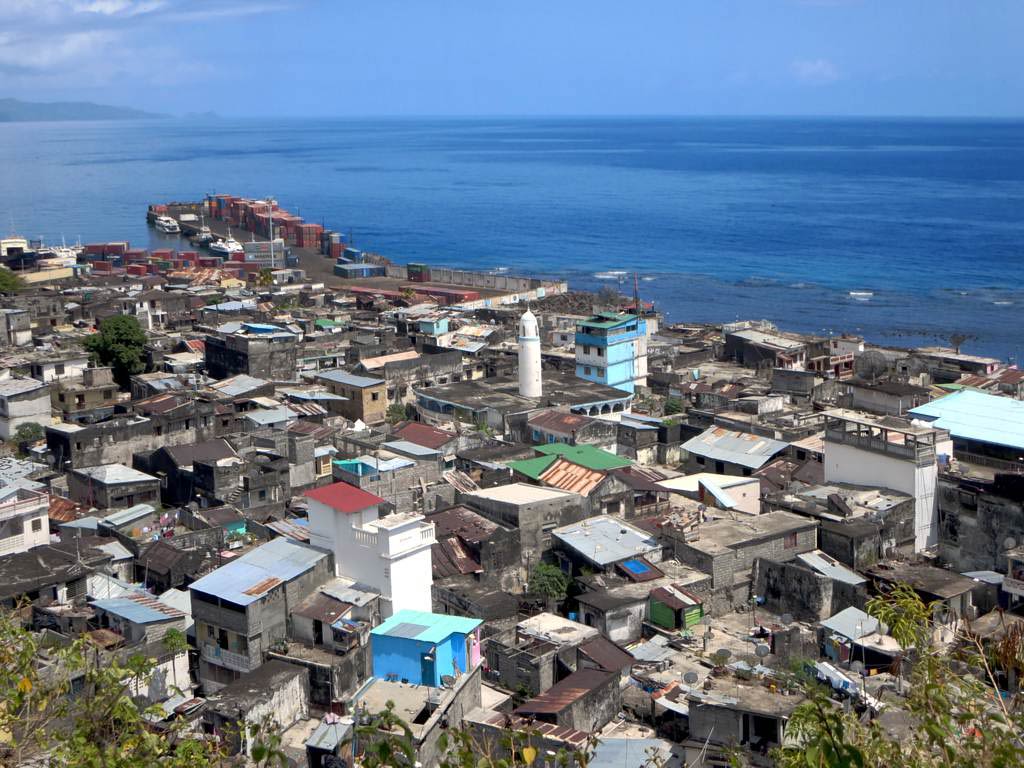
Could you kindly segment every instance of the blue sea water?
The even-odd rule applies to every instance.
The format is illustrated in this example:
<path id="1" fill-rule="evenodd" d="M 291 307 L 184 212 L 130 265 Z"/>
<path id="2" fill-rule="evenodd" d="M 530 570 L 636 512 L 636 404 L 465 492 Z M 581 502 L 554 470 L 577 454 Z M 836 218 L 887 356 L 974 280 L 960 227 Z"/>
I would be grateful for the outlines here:
<path id="1" fill-rule="evenodd" d="M 275 197 L 288 209 L 354 235 L 357 244 L 401 262 L 414 261 L 567 278 L 572 287 L 591 289 L 619 282 L 615 272 L 639 272 L 641 297 L 654 300 L 672 321 L 730 321 L 739 318 L 768 318 L 784 328 L 813 332 L 860 332 L 873 341 L 902 345 L 937 343 L 954 331 L 975 335 L 965 350 L 1018 359 L 1024 340 L 1024 122 L 1012 121 L 836 119 L 521 119 L 267 120 L 246 121 L 0 124 L 0 227 L 47 240 L 126 240 L 145 246 L 157 243 L 143 216 L 148 202 L 197 199 L 209 192 Z"/>

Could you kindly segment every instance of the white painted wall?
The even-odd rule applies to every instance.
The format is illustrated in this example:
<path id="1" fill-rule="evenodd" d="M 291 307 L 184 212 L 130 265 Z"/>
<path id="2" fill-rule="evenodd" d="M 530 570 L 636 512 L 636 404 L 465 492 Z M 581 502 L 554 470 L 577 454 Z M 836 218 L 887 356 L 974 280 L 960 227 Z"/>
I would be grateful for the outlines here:
<path id="1" fill-rule="evenodd" d="M 935 493 L 938 473 L 937 465 L 933 463 L 929 466 L 917 467 L 915 462 L 826 440 L 824 444 L 824 459 L 825 481 L 887 488 L 911 495 L 915 498 L 915 552 L 937 543 L 937 506 Z"/>
<path id="2" fill-rule="evenodd" d="M 379 590 L 382 596 L 382 614 L 386 617 L 403 608 L 424 611 L 432 610 L 432 562 L 431 547 L 435 540 L 434 527 L 420 515 L 391 516 L 379 520 L 376 507 L 351 515 L 341 513 L 313 499 L 308 499 L 308 511 L 311 545 L 333 551 L 336 574 L 350 577 Z"/>
<path id="3" fill-rule="evenodd" d="M 19 426 L 28 423 L 35 423 L 45 426 L 51 422 L 51 402 L 49 389 L 44 387 L 37 391 L 9 399 L 0 397 L 0 438 L 7 440 L 13 437 Z"/>

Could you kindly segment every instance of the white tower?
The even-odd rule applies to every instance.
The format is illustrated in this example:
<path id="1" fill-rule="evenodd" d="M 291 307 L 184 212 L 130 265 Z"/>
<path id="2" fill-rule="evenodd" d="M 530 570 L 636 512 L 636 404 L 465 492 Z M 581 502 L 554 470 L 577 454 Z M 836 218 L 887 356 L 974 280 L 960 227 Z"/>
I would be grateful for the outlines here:
<path id="1" fill-rule="evenodd" d="M 541 347 L 537 319 L 528 308 L 520 319 L 518 343 L 519 341 L 519 392 L 522 397 L 537 398 L 542 397 L 541 354 Z"/>

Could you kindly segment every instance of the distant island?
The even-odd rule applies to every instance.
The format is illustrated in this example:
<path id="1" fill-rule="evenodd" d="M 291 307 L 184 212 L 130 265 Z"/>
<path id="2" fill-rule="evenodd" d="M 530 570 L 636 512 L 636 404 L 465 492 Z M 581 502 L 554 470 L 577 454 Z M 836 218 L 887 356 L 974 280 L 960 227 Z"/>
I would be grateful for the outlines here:
<path id="1" fill-rule="evenodd" d="M 87 102 L 28 102 L 10 98 L 2 98 L 0 102 L 0 122 L 74 121 L 120 120 L 164 118 L 168 116 L 130 108 L 110 106 Z"/>

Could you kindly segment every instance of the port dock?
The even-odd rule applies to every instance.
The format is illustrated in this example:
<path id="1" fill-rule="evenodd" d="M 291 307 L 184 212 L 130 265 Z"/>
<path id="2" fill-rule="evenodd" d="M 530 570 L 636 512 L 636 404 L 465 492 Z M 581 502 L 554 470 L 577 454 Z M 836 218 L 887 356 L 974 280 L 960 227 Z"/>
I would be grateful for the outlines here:
<path id="1" fill-rule="evenodd" d="M 567 282 L 515 276 L 502 273 L 489 273 L 430 266 L 414 265 L 412 270 L 406 265 L 399 265 L 377 255 L 368 255 L 369 263 L 383 268 L 384 274 L 379 276 L 346 278 L 335 274 L 335 265 L 343 259 L 325 253 L 320 249 L 292 243 L 285 240 L 286 252 L 297 260 L 298 268 L 303 270 L 310 282 L 325 284 L 329 288 L 367 294 L 398 296 L 411 289 L 420 294 L 436 294 L 435 298 L 450 299 L 439 303 L 458 303 L 463 306 L 486 306 L 512 304 L 567 292 Z M 150 205 L 146 217 L 151 225 L 158 215 L 167 215 L 179 222 L 182 238 L 188 239 L 198 235 L 204 223 L 215 237 L 222 239 L 230 235 L 240 242 L 268 242 L 269 238 L 244 226 L 240 221 L 232 222 L 212 216 L 208 201 Z M 282 232 L 275 221 L 278 237 L 284 239 Z"/>

